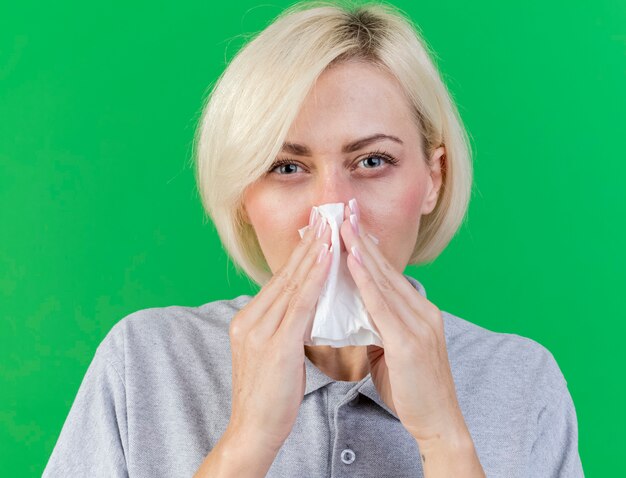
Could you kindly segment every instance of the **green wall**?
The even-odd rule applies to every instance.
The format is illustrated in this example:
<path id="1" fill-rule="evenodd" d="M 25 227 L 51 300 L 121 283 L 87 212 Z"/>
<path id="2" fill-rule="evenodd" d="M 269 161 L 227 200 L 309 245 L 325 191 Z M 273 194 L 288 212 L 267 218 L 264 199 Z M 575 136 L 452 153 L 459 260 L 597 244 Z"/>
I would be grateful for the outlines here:
<path id="1" fill-rule="evenodd" d="M 10 2 L 0 12 L 0 457 L 4 476 L 40 476 L 96 348 L 110 328 L 125 315 L 142 308 L 172 305 L 192 305 L 257 292 L 229 263 L 211 224 L 204 219 L 191 167 L 191 141 L 204 94 L 249 33 L 262 29 L 289 2 L 226 2 L 218 8 L 208 2 Z M 424 283 L 430 299 L 440 308 L 492 330 L 520 334 L 542 343 L 554 354 L 568 382 L 578 412 L 581 456 L 587 476 L 626 476 L 623 431 L 626 427 L 623 335 L 626 331 L 624 227 L 625 210 L 626 4 L 620 0 L 585 2 L 469 2 L 457 1 L 419 2 L 397 1 L 422 28 L 469 130 L 475 155 L 475 188 L 467 223 L 437 261 L 425 267 L 411 267 L 406 271 Z"/>

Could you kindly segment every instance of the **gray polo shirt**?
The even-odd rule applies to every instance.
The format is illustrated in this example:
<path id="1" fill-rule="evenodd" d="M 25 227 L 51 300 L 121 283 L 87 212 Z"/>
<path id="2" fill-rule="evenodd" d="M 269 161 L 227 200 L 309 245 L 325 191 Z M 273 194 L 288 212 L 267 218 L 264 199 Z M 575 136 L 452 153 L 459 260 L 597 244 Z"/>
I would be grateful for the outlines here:
<path id="1" fill-rule="evenodd" d="M 44 477 L 191 477 L 225 431 L 231 413 L 231 356 L 228 326 L 233 315 L 250 301 L 252 296 L 240 296 L 234 299 L 215 301 L 196 307 L 175 306 L 138 310 L 115 324 L 96 350 L 43 474 Z M 578 450 L 577 416 L 566 382 L 552 354 L 539 343 L 519 335 L 492 332 L 442 310 L 448 354 L 459 403 L 487 477 L 582 477 L 583 473 Z M 267 477 L 423 477 L 418 444 L 380 398 L 369 375 L 357 382 L 343 382 L 330 379 L 306 358 L 306 390 L 294 428 L 273 462 Z M 425 297 L 425 287 L 411 276 L 405 277 Z"/>

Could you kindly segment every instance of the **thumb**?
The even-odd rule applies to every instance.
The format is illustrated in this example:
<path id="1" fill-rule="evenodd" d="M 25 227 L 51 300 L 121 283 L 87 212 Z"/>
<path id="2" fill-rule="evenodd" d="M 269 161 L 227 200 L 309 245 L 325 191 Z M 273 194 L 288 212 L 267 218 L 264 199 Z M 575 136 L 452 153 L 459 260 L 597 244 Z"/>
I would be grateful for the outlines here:
<path id="1" fill-rule="evenodd" d="M 374 345 L 368 345 L 366 351 L 367 349 L 367 354 L 368 360 L 370 363 L 374 363 L 378 360 L 379 360 L 382 355 L 384 355 L 384 348 Z"/>

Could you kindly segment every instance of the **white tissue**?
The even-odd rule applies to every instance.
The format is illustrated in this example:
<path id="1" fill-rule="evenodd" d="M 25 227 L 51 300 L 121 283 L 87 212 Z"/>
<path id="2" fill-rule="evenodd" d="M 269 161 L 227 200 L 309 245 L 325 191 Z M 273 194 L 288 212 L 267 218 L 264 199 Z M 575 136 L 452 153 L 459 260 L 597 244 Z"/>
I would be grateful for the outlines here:
<path id="1" fill-rule="evenodd" d="M 329 345 L 335 348 L 356 345 L 360 346 L 373 344 L 382 347 L 382 340 L 367 311 L 357 287 L 347 266 L 346 257 L 342 257 L 339 229 L 343 221 L 345 203 L 331 203 L 314 207 L 322 217 L 326 218 L 331 229 L 331 245 L 333 249 L 330 270 L 318 300 L 312 325 L 305 336 L 304 345 Z M 302 237 L 308 226 L 298 231 Z"/>

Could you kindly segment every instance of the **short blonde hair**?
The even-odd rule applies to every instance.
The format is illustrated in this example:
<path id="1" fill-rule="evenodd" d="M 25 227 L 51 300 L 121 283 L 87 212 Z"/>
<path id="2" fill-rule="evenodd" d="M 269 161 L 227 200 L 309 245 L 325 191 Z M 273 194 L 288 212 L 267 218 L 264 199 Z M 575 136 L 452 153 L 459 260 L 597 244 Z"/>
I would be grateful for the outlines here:
<path id="1" fill-rule="evenodd" d="M 266 173 L 278 154 L 307 94 L 320 74 L 331 65 L 348 60 L 365 61 L 389 72 L 399 80 L 410 102 L 422 139 L 426 162 L 437 147 L 444 145 L 446 150 L 442 165 L 443 180 L 437 204 L 431 213 L 422 217 L 418 237 L 409 264 L 431 262 L 442 252 L 462 224 L 470 200 L 472 183 L 472 167 L 470 143 L 456 107 L 433 62 L 432 55 L 417 28 L 398 8 L 382 3 L 357 4 L 346 2 L 298 2 L 285 10 L 267 27 L 246 44 L 235 56 L 209 92 L 194 139 L 194 157 L 196 161 L 196 178 L 204 210 L 213 221 L 221 240 L 232 260 L 256 283 L 263 286 L 272 276 L 252 226 L 243 219 L 243 195 L 246 188 Z"/>

